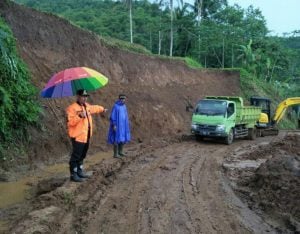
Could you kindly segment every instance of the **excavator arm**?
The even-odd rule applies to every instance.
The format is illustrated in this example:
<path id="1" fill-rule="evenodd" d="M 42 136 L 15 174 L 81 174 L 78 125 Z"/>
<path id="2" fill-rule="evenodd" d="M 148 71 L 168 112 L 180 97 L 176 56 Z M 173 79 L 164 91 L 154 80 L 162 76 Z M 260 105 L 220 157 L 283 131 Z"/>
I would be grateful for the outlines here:
<path id="1" fill-rule="evenodd" d="M 291 97 L 293 98 L 288 98 L 283 101 L 277 106 L 273 119 L 273 124 L 277 124 L 283 117 L 288 107 L 290 106 L 299 104 L 300 106 L 300 97 Z"/>

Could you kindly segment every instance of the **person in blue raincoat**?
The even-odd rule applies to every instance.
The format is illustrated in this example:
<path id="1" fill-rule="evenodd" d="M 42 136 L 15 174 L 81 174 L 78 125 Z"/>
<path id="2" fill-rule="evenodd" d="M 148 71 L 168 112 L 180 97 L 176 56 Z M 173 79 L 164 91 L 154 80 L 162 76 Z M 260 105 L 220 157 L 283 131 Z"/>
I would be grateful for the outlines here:
<path id="1" fill-rule="evenodd" d="M 126 95 L 122 94 L 120 94 L 118 99 L 115 103 L 112 109 L 110 117 L 110 125 L 108 135 L 108 143 L 113 144 L 113 148 L 114 154 L 112 155 L 116 158 L 119 158 L 125 155 L 123 151 L 123 146 L 130 141 L 131 137 L 130 131 L 130 127 L 127 109 L 125 102 L 126 102 Z"/>

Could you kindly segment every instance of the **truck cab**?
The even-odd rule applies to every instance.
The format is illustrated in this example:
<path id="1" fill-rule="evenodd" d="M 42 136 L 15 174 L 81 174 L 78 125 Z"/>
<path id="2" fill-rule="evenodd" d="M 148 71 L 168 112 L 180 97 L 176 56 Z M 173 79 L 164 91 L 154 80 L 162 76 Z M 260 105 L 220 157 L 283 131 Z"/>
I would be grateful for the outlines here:
<path id="1" fill-rule="evenodd" d="M 271 100 L 268 98 L 252 96 L 250 99 L 250 104 L 254 106 L 257 106 L 262 108 L 262 111 L 258 122 L 257 123 L 257 127 L 262 128 L 264 128 L 269 126 L 272 124 L 271 119 Z"/>
<path id="2" fill-rule="evenodd" d="M 234 101 L 221 100 L 203 99 L 198 102 L 192 117 L 191 132 L 199 138 L 204 137 L 225 137 L 229 134 L 229 129 L 234 125 L 236 114 L 236 106 Z"/>

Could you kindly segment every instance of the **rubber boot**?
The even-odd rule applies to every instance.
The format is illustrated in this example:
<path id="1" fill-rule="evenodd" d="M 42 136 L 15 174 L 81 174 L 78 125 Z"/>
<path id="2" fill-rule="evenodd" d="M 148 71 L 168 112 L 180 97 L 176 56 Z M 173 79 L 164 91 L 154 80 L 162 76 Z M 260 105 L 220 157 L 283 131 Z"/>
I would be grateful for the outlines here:
<path id="1" fill-rule="evenodd" d="M 113 146 L 113 154 L 114 152 L 113 157 L 116 158 L 120 158 L 119 154 L 118 153 L 118 146 L 119 145 L 115 144 Z"/>
<path id="2" fill-rule="evenodd" d="M 71 174 L 70 180 L 74 182 L 83 182 L 84 180 L 78 176 L 77 172 L 77 168 L 73 168 L 73 170 Z"/>
<path id="3" fill-rule="evenodd" d="M 81 178 L 90 178 L 90 176 L 84 173 L 83 169 L 83 165 L 80 165 L 78 168 L 77 175 Z"/>
<path id="4" fill-rule="evenodd" d="M 118 146 L 118 154 L 123 157 L 124 156 L 125 156 L 127 155 L 123 153 L 123 148 L 124 144 L 122 143 L 121 142 Z"/>

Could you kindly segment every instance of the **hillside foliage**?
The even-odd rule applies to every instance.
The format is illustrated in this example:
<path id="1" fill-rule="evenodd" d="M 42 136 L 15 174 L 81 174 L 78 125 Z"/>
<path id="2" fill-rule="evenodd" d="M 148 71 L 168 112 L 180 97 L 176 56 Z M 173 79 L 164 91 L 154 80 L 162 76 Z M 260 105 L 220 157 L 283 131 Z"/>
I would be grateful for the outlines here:
<path id="1" fill-rule="evenodd" d="M 30 81 L 30 76 L 25 65 L 17 55 L 15 40 L 9 27 L 0 18 L 0 99 L 0 159 L 5 159 L 6 157 L 3 153 L 14 144 L 27 142 L 28 138 L 27 131 L 28 126 L 35 125 L 38 119 L 41 108 L 36 99 L 37 95 L 37 91 Z"/>
<path id="2" fill-rule="evenodd" d="M 300 76 L 299 58 L 300 54 L 300 31 L 295 31 L 282 37 L 269 36 L 266 21 L 261 11 L 251 6 L 245 10 L 237 5 L 229 6 L 226 0 L 197 0 L 192 4 L 180 0 L 172 9 L 169 1 L 152 2 L 145 0 L 138 1 L 132 1 L 132 25 L 133 42 L 142 46 L 154 54 L 179 57 L 188 57 L 208 68 L 226 68 L 241 67 L 257 77 L 270 83 L 278 82 L 293 84 Z M 16 0 L 18 2 L 37 9 L 59 15 L 71 21 L 78 26 L 92 31 L 104 37 L 114 38 L 125 41 L 130 42 L 130 22 L 128 1 L 98 0 L 50 0 Z"/>

